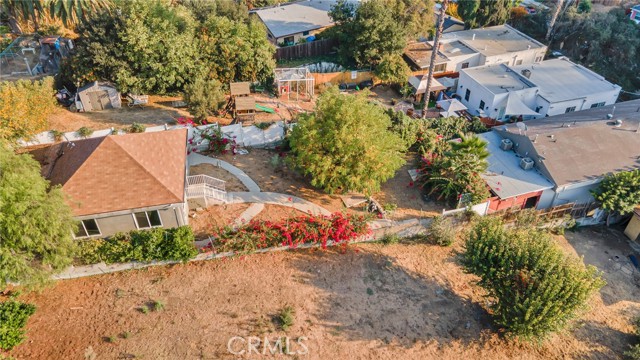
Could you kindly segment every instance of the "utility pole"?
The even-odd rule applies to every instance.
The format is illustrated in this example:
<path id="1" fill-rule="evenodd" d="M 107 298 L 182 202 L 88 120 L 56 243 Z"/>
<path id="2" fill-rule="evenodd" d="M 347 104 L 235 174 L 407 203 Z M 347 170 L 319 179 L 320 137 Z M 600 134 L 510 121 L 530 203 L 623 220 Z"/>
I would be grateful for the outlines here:
<path id="1" fill-rule="evenodd" d="M 440 38 L 442 34 L 446 12 L 449 0 L 444 0 L 441 4 L 439 16 L 435 34 L 430 63 L 428 73 L 427 83 L 424 95 L 422 100 L 423 104 L 422 117 L 424 120 L 426 117 L 426 111 L 428 107 L 429 100 L 431 91 L 430 90 L 434 72 L 435 64 L 437 57 L 438 49 L 440 45 Z"/>

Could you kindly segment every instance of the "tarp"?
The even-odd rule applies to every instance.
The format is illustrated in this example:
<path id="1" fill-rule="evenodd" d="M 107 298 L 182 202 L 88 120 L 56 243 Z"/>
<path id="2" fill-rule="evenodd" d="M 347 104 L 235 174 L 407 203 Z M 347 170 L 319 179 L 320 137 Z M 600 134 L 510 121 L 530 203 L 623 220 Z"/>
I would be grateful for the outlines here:
<path id="1" fill-rule="evenodd" d="M 515 116 L 524 115 L 529 115 L 540 116 L 541 114 L 531 109 L 514 93 L 510 93 L 504 103 L 499 107 L 505 107 L 505 115 L 511 115 Z"/>

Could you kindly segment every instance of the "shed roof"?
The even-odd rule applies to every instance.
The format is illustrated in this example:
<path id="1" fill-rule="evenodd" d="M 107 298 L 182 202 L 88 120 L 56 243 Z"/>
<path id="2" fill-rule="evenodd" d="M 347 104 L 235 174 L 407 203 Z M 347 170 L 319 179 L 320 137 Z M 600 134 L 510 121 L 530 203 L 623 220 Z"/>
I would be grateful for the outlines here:
<path id="1" fill-rule="evenodd" d="M 255 12 L 266 26 L 271 34 L 277 38 L 308 31 L 314 30 L 333 25 L 333 23 L 328 14 L 335 1 L 331 0 L 310 0 L 306 1 L 284 4 L 278 6 L 256 10 Z"/>
<path id="2" fill-rule="evenodd" d="M 446 33 L 442 34 L 442 38 L 444 42 L 459 40 L 468 46 L 486 56 L 492 56 L 538 48 L 543 49 L 547 46 L 506 24 L 491 27 Z"/>
<path id="3" fill-rule="evenodd" d="M 580 65 L 573 63 L 568 58 L 563 58 L 548 60 L 535 64 L 520 65 L 511 67 L 514 71 L 520 73 L 524 70 L 531 71 L 529 79 L 540 88 L 539 95 L 551 102 L 558 102 L 582 98 L 592 94 L 616 90 L 621 90 L 620 86 L 610 83 L 602 76 Z"/>
<path id="4" fill-rule="evenodd" d="M 512 151 L 505 151 L 499 148 L 502 138 L 493 131 L 477 135 L 482 139 L 487 142 L 487 149 L 491 155 L 487 160 L 489 164 L 487 171 L 481 175 L 488 185 L 496 195 L 503 199 L 552 188 L 555 185 L 535 170 L 524 170 L 519 165 L 520 158 Z"/>
<path id="5" fill-rule="evenodd" d="M 54 185 L 61 185 L 64 193 L 70 197 L 69 203 L 75 216 L 85 216 L 183 202 L 184 198 L 184 184 L 186 168 L 186 145 L 187 129 L 167 131 L 109 136 L 54 144 L 29 151 L 42 166 L 42 175 Z"/>
<path id="6" fill-rule="evenodd" d="M 640 169 L 640 104 L 640 99 L 616 104 L 613 112 L 613 105 L 532 120 L 526 122 L 527 127 L 526 136 L 519 136 L 519 138 L 530 143 L 537 153 L 536 166 L 543 166 L 557 187 L 579 182 L 599 179 L 605 174 Z M 493 129 L 504 136 L 521 134 L 515 123 Z M 616 128 L 614 119 L 622 119 L 622 125 Z M 613 120 L 607 120 L 607 114 L 614 113 Z"/>
<path id="7" fill-rule="evenodd" d="M 408 81 L 409 83 L 415 91 L 415 94 L 423 94 L 426 92 L 427 80 L 426 76 L 422 75 L 416 76 L 411 76 Z M 433 78 L 431 83 L 431 87 L 430 91 L 446 90 L 446 87 L 440 83 L 437 79 Z"/>
<path id="8" fill-rule="evenodd" d="M 95 81 L 88 83 L 81 87 L 76 91 L 79 93 L 85 91 L 97 86 L 111 87 L 115 90 L 117 90 L 116 86 L 113 84 L 108 82 L 104 82 Z"/>
<path id="9" fill-rule="evenodd" d="M 249 95 L 250 93 L 250 82 L 234 82 L 230 83 L 230 93 L 232 96 L 245 95 Z"/>
<path id="10" fill-rule="evenodd" d="M 249 110 L 254 110 L 255 112 L 255 107 L 256 103 L 254 97 L 240 97 L 235 99 L 235 106 L 236 110 L 244 111 Z"/>

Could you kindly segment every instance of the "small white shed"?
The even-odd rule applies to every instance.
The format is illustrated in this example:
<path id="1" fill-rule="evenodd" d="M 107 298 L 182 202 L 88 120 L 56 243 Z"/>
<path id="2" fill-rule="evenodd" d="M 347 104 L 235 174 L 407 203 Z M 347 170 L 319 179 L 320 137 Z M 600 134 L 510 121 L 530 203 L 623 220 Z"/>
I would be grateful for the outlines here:
<path id="1" fill-rule="evenodd" d="M 121 100 L 120 95 L 115 86 L 109 83 L 94 81 L 96 82 L 89 83 L 77 90 L 76 105 L 79 110 L 90 112 L 91 111 L 98 111 L 106 109 L 121 108 Z"/>

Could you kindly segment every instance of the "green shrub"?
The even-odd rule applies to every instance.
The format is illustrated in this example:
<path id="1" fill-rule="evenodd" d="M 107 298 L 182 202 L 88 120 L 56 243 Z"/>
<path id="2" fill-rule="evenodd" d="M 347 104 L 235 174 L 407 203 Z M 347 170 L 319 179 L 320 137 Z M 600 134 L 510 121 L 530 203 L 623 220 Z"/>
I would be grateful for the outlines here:
<path id="1" fill-rule="evenodd" d="M 154 300 L 152 303 L 152 309 L 157 312 L 157 311 L 161 311 L 164 310 L 165 306 L 165 305 L 163 302 L 158 300 Z"/>
<path id="2" fill-rule="evenodd" d="M 632 360 L 640 360 L 640 317 L 636 318 L 633 322 L 635 329 L 636 338 L 635 340 L 635 344 L 631 345 L 630 344 L 630 349 L 623 354 L 628 358 Z"/>
<path id="3" fill-rule="evenodd" d="M 50 133 L 54 139 L 54 141 L 61 141 L 63 137 L 64 133 L 60 131 L 53 129 L 55 130 L 51 130 Z"/>
<path id="4" fill-rule="evenodd" d="M 525 340 L 539 340 L 565 326 L 585 304 L 591 295 L 605 284 L 594 266 L 586 266 L 577 259 L 566 255 L 552 242 L 547 233 L 533 229 L 505 229 L 501 220 L 496 218 L 482 218 L 469 232 L 463 255 L 463 263 L 465 270 L 480 277 L 479 285 L 483 287 L 494 300 L 491 306 L 494 322 L 505 331 L 507 335 Z"/>
<path id="5" fill-rule="evenodd" d="M 430 227 L 430 235 L 431 241 L 438 245 L 443 246 L 448 246 L 452 245 L 455 240 L 456 233 L 455 228 L 450 218 L 441 216 L 437 216 L 433 221 Z"/>
<path id="6" fill-rule="evenodd" d="M 10 300 L 5 302 L 0 303 L 0 349 L 8 351 L 19 344 L 23 341 L 25 332 L 24 328 L 30 316 L 33 315 L 36 309 L 34 305 L 23 303 L 14 300 Z"/>
<path id="7" fill-rule="evenodd" d="M 255 123 L 254 126 L 259 129 L 264 130 L 268 129 L 274 123 L 268 122 L 258 122 L 260 123 Z"/>
<path id="8" fill-rule="evenodd" d="M 142 124 L 134 122 L 128 129 L 128 132 L 131 133 L 144 133 L 146 129 L 146 127 Z"/>
<path id="9" fill-rule="evenodd" d="M 92 135 L 94 131 L 94 130 L 88 127 L 82 127 L 77 130 L 78 137 L 79 136 L 83 138 L 86 138 Z"/>
<path id="10" fill-rule="evenodd" d="M 184 226 L 176 228 L 157 228 L 146 230 L 138 230 L 127 233 L 120 233 L 103 240 L 84 241 L 79 243 L 76 255 L 83 264 L 91 264 L 103 261 L 107 263 L 120 263 L 132 261 L 147 262 L 158 260 L 167 260 L 186 261 L 196 256 L 198 252 L 194 244 L 195 238 L 190 227 Z"/>
<path id="11" fill-rule="evenodd" d="M 278 316 L 282 330 L 287 331 L 294 324 L 295 320 L 295 312 L 294 307 L 286 305 L 280 312 Z"/>
<path id="12" fill-rule="evenodd" d="M 385 245 L 389 245 L 396 244 L 400 242 L 400 238 L 397 234 L 393 233 L 395 234 L 386 234 L 382 237 L 380 241 Z"/>

